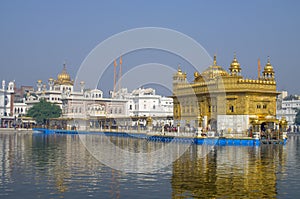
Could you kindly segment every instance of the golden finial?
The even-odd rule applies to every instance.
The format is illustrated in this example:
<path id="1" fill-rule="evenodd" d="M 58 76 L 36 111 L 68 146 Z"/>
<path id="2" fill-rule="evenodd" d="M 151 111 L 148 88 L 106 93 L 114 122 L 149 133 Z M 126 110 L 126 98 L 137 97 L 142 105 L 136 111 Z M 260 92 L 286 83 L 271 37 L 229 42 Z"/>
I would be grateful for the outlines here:
<path id="1" fill-rule="evenodd" d="M 216 58 L 216 54 L 215 53 L 214 58 L 213 65 L 216 66 L 217 64 Z"/>
<path id="2" fill-rule="evenodd" d="M 267 61 L 267 63 L 265 69 L 266 67 L 269 68 L 270 70 L 270 68 L 274 69 L 273 68 L 270 62 L 270 56 L 268 56 Z"/>
<path id="3" fill-rule="evenodd" d="M 270 64 L 270 56 L 267 56 L 267 64 L 271 65 Z"/>
<path id="4" fill-rule="evenodd" d="M 66 61 L 64 61 L 63 64 L 63 72 L 66 72 Z"/>
<path id="5" fill-rule="evenodd" d="M 181 68 L 179 63 L 178 66 L 178 72 L 181 72 Z"/>

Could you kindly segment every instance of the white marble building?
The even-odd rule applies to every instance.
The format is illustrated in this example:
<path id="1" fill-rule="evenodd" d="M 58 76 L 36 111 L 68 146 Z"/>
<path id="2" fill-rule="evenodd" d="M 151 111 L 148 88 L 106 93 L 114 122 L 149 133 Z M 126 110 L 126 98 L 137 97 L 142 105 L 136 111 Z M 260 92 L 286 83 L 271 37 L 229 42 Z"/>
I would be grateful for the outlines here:
<path id="1" fill-rule="evenodd" d="M 14 86 L 14 82 L 12 81 L 9 82 L 7 86 L 5 80 L 3 80 L 2 83 L 2 87 L 0 90 L 0 115 L 1 117 L 6 116 L 13 116 L 13 102 Z"/>
<path id="2" fill-rule="evenodd" d="M 62 108 L 62 95 L 70 95 L 73 91 L 73 80 L 71 80 L 70 76 L 67 72 L 66 69 L 66 68 L 65 64 L 62 73 L 58 74 L 57 76 L 57 80 L 53 79 L 54 78 L 49 78 L 47 84 L 43 83 L 42 80 L 38 80 L 37 83 L 37 91 L 26 97 L 25 102 L 28 106 L 28 108 L 32 107 L 34 104 L 39 102 L 41 98 L 43 98 L 47 100 L 47 101 L 58 105 Z"/>
<path id="3" fill-rule="evenodd" d="M 160 95 L 157 95 L 155 89 L 151 88 L 140 88 L 136 89 L 131 92 L 130 92 L 125 88 L 122 89 L 116 94 L 114 99 L 122 99 L 127 100 L 128 116 L 141 117 L 172 117 L 173 115 L 173 99 L 169 97 L 165 97 Z"/>
<path id="4" fill-rule="evenodd" d="M 3 127 L 13 127 L 14 123 L 15 123 L 15 119 L 13 114 L 14 106 L 13 100 L 14 96 L 14 83 L 15 82 L 11 81 L 6 85 L 6 83 L 4 79 L 2 82 L 2 87 L 0 90 L 0 120 L 1 118 L 0 126 Z"/>
<path id="5" fill-rule="evenodd" d="M 289 126 L 290 126 L 294 125 L 297 112 L 298 109 L 300 109 L 300 100 L 299 96 L 296 95 L 292 96 L 288 96 L 286 91 L 283 94 L 283 98 L 280 94 L 277 100 L 279 101 L 279 103 L 277 107 L 277 118 L 280 119 L 283 117 L 285 117 L 287 121 Z"/>
<path id="6" fill-rule="evenodd" d="M 68 120 L 67 127 L 69 129 L 75 128 L 81 130 L 86 130 L 106 128 L 109 126 L 118 126 L 124 128 L 136 126 L 139 124 L 145 126 L 147 118 L 151 117 L 153 120 L 153 125 L 172 124 L 173 122 L 172 118 L 173 114 L 173 98 L 164 97 L 155 94 L 155 90 L 151 88 L 143 89 L 140 88 L 135 90 L 130 93 L 126 89 L 122 88 L 114 98 L 104 98 L 102 91 L 95 89 L 94 90 L 84 89 L 84 82 L 81 83 L 82 88 L 80 92 L 73 91 L 70 95 L 64 95 L 62 98 L 62 109 L 63 114 L 62 118 Z"/>
<path id="7" fill-rule="evenodd" d="M 121 89 L 113 98 L 105 98 L 102 91 L 98 89 L 86 89 L 84 81 L 80 82 L 80 91 L 74 90 L 74 82 L 66 70 L 65 64 L 62 72 L 57 75 L 57 79 L 49 78 L 48 82 L 43 84 L 42 80 L 37 80 L 37 91 L 28 92 L 24 97 L 24 102 L 18 101 L 12 109 L 11 106 L 12 97 L 14 86 L 13 82 L 9 83 L 8 88 L 5 87 L 6 98 L 5 105 L 0 101 L 1 114 L 4 115 L 4 107 L 7 114 L 11 109 L 11 116 L 19 117 L 24 116 L 31 107 L 42 99 L 45 99 L 49 102 L 59 105 L 62 110 L 62 117 L 51 120 L 51 127 L 58 128 L 85 130 L 89 130 L 96 129 L 117 127 L 134 126 L 141 124 L 145 126 L 148 118 L 153 118 L 153 125 L 171 124 L 173 115 L 173 99 L 161 96 L 156 94 L 154 89 L 150 88 L 140 88 L 130 92 L 125 88 Z M 2 90 L 0 97 L 1 99 L 5 98 Z"/>

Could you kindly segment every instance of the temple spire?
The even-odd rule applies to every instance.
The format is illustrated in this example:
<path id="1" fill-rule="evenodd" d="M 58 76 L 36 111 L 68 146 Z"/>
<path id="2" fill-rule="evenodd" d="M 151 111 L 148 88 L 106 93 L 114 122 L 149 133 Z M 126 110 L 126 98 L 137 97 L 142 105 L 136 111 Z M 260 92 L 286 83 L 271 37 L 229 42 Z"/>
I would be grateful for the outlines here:
<path id="1" fill-rule="evenodd" d="M 263 78 L 269 80 L 274 80 L 275 74 L 273 67 L 270 62 L 270 58 L 268 55 L 267 63 L 264 68 L 263 74 Z"/>
<path id="2" fill-rule="evenodd" d="M 63 66 L 63 71 L 66 71 L 66 61 L 64 59 Z"/>
<path id="3" fill-rule="evenodd" d="M 241 68 L 239 63 L 236 57 L 236 52 L 234 52 L 234 57 L 231 64 L 229 69 L 231 74 L 232 75 L 234 76 L 238 75 L 242 75 L 240 74 L 241 72 Z"/>

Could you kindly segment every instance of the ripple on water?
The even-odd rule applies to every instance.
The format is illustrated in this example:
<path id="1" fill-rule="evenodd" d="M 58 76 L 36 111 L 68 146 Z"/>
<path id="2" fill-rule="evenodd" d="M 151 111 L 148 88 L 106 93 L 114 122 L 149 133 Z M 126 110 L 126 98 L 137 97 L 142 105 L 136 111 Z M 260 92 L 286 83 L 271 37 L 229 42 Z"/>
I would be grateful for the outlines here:
<path id="1" fill-rule="evenodd" d="M 92 157 L 82 144 L 77 135 L 62 135 L 0 134 L 0 175 L 0 198 L 84 198 L 88 197 L 107 198 L 216 198 L 265 198 L 273 197 L 282 198 L 295 198 L 300 192 L 298 188 L 300 176 L 300 137 L 293 137 L 286 146 L 274 145 L 255 147 L 223 146 L 210 147 L 192 145 L 184 154 L 169 166 L 151 173 L 125 173 L 114 170 L 102 164 Z M 121 143 L 127 143 L 131 147 L 121 146 L 133 152 L 146 152 L 147 148 L 144 142 L 138 139 L 118 138 L 113 141 Z M 159 148 L 160 144 L 151 143 L 151 150 Z"/>

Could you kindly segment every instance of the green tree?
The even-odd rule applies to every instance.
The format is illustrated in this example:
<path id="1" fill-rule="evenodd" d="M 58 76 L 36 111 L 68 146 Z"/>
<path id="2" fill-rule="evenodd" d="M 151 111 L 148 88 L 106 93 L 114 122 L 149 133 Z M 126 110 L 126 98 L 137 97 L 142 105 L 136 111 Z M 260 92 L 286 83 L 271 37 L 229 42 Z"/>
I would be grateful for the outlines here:
<path id="1" fill-rule="evenodd" d="M 36 104 L 28 110 L 27 116 L 34 118 L 36 120 L 37 124 L 47 124 L 48 120 L 51 118 L 57 118 L 61 116 L 62 112 L 61 108 L 58 105 L 48 102 L 44 99 L 43 99 L 38 103 Z"/>
<path id="2" fill-rule="evenodd" d="M 295 124 L 300 125 L 300 109 L 298 109 L 297 112 L 295 120 Z"/>

